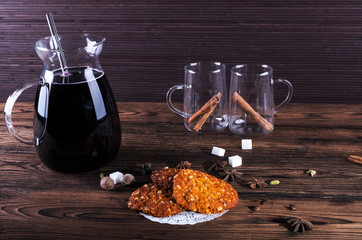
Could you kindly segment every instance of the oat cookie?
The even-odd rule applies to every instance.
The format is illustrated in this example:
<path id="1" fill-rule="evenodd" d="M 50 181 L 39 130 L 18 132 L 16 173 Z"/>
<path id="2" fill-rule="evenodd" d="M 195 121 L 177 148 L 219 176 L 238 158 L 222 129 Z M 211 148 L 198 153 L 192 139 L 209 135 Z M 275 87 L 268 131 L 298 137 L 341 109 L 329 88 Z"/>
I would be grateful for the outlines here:
<path id="1" fill-rule="evenodd" d="M 185 210 L 177 204 L 172 198 L 172 191 L 164 189 L 158 188 L 156 184 L 150 183 L 151 184 L 146 184 L 133 192 L 128 202 L 128 206 L 130 209 L 140 211 L 147 214 L 157 217 L 166 217 L 174 215 Z"/>
<path id="2" fill-rule="evenodd" d="M 195 211 L 206 214 L 222 212 L 235 206 L 238 201 L 238 195 L 235 189 L 228 183 L 211 175 L 199 171 L 188 169 L 180 171 L 174 178 L 173 191 L 173 197 L 180 206 L 187 210 Z"/>
<path id="3" fill-rule="evenodd" d="M 164 168 L 166 169 L 158 170 L 154 170 L 152 173 L 151 178 L 154 183 L 161 187 L 168 189 L 172 189 L 173 185 L 173 177 L 181 170 L 174 168 Z"/>

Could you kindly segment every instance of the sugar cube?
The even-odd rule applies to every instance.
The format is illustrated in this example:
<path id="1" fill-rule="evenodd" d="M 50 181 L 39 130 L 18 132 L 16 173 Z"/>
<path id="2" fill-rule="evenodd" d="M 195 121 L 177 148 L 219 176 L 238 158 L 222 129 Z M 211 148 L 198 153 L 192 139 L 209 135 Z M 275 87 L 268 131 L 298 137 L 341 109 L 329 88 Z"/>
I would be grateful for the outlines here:
<path id="1" fill-rule="evenodd" d="M 242 158 L 240 156 L 236 155 L 234 156 L 228 157 L 228 164 L 234 168 L 235 167 L 241 166 L 242 164 Z"/>
<path id="2" fill-rule="evenodd" d="M 250 139 L 242 139 L 241 142 L 241 146 L 243 150 L 248 150 L 252 149 L 252 140 Z"/>
<path id="3" fill-rule="evenodd" d="M 212 149 L 211 154 L 222 157 L 225 155 L 225 149 L 214 146 Z"/>
<path id="4" fill-rule="evenodd" d="M 114 184 L 117 184 L 121 182 L 123 177 L 123 173 L 122 173 L 118 171 L 116 172 L 114 172 L 109 175 L 109 176 L 114 182 Z"/>

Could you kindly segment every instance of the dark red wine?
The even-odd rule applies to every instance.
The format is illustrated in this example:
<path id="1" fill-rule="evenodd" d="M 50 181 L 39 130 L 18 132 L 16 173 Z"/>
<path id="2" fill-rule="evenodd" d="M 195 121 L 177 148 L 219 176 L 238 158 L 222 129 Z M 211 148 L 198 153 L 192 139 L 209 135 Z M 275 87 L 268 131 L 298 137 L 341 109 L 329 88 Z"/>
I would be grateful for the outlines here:
<path id="1" fill-rule="evenodd" d="M 61 76 L 61 71 L 44 74 L 45 78 L 45 83 L 38 86 L 35 103 L 34 130 L 34 135 L 40 139 L 37 149 L 41 161 L 48 167 L 55 170 L 70 172 L 92 170 L 100 167 L 111 161 L 117 155 L 121 141 L 121 128 L 116 103 L 110 86 L 103 72 L 90 68 L 72 68 L 68 69 L 70 74 L 66 77 Z"/>

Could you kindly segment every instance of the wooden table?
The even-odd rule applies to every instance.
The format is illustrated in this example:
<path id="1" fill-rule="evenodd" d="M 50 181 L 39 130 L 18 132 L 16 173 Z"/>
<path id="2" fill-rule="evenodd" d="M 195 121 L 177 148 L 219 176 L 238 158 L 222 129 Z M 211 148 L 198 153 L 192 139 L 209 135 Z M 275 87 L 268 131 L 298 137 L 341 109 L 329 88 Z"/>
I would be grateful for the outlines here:
<path id="1" fill-rule="evenodd" d="M 122 144 L 120 152 L 112 163 L 96 171 L 77 174 L 64 174 L 47 169 L 39 160 L 34 147 L 22 144 L 9 135 L 5 128 L 3 118 L 0 123 L 0 239 L 159 239 L 282 239 L 286 238 L 301 239 L 362 239 L 362 166 L 346 161 L 349 155 L 362 155 L 362 105 L 324 104 L 290 104 L 277 115 L 275 131 L 265 137 L 253 138 L 253 150 L 243 152 L 240 147 L 240 138 L 227 130 L 218 134 L 198 135 L 185 130 L 181 118 L 173 114 L 164 103 L 118 103 L 122 128 Z M 240 169 L 244 174 L 241 181 L 232 183 L 239 195 L 240 200 L 237 206 L 216 220 L 200 224 L 178 226 L 151 222 L 136 212 L 127 209 L 126 203 L 132 191 L 150 181 L 150 176 L 136 176 L 136 184 L 113 191 L 102 190 L 99 186 L 101 172 L 108 174 L 115 171 L 130 172 L 139 164 L 150 161 L 153 169 L 176 166 L 180 161 L 191 161 L 193 169 L 206 171 L 209 166 L 217 161 L 236 154 L 243 156 L 243 164 Z M 31 135 L 32 115 L 32 103 L 17 103 L 14 117 L 19 131 Z M 302 233 L 290 233 L 285 223 L 285 218 L 294 216 L 311 221 L 314 225 L 314 230 Z M 279 185 L 254 190 L 248 187 L 246 183 L 253 177 L 269 182 L 276 179 L 280 181 Z M 226 157 L 220 158 L 210 154 L 213 145 L 226 149 Z M 260 206 L 260 211 L 254 212 L 249 207 L 259 203 L 261 199 L 269 199 L 268 203 Z M 312 168 L 317 172 L 313 178 L 305 172 Z M 295 204 L 296 212 L 286 208 L 291 204 Z"/>

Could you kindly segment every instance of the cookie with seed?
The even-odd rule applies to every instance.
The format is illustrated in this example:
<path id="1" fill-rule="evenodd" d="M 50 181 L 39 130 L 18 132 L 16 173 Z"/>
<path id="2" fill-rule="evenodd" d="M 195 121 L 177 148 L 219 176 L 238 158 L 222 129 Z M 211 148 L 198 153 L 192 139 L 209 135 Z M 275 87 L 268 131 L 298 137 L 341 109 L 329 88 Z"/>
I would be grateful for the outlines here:
<path id="1" fill-rule="evenodd" d="M 133 210 L 140 211 L 147 214 L 157 217 L 166 217 L 175 215 L 185 210 L 177 204 L 172 198 L 172 190 L 163 189 L 159 188 L 155 183 L 149 183 L 151 184 L 146 184 L 133 192 L 128 202 L 128 207 Z"/>
<path id="2" fill-rule="evenodd" d="M 238 201 L 238 195 L 235 189 L 228 183 L 211 175 L 199 171 L 188 169 L 180 171 L 174 178 L 173 189 L 173 196 L 177 203 L 184 209 L 206 214 L 222 212 L 235 206 Z"/>
<path id="3" fill-rule="evenodd" d="M 173 177 L 181 170 L 174 168 L 164 168 L 166 169 L 158 170 L 154 170 L 151 175 L 151 178 L 153 182 L 154 183 L 161 187 L 168 189 L 172 189 L 173 183 Z"/>

